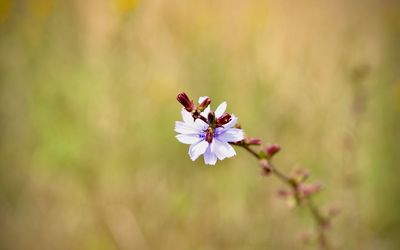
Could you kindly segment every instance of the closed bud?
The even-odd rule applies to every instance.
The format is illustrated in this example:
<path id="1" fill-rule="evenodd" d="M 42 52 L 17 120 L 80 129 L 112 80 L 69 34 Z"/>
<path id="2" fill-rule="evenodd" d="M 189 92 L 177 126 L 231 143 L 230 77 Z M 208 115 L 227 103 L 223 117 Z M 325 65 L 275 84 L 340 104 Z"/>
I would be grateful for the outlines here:
<path id="1" fill-rule="evenodd" d="M 316 193 L 320 191 L 321 187 L 321 185 L 319 184 L 300 184 L 298 187 L 298 191 L 305 197 L 309 196 Z"/>
<path id="2" fill-rule="evenodd" d="M 220 126 L 224 125 L 230 121 L 231 121 L 231 115 L 227 113 L 225 113 L 221 115 L 217 120 L 217 126 Z"/>
<path id="3" fill-rule="evenodd" d="M 268 146 L 267 146 L 265 150 L 265 152 L 269 158 L 270 158 L 280 151 L 280 149 L 281 149 L 279 145 L 275 144 L 273 144 Z"/>
<path id="4" fill-rule="evenodd" d="M 194 105 L 193 101 L 191 101 L 185 92 L 181 92 L 183 93 L 178 94 L 177 98 L 178 102 L 182 104 L 185 109 L 189 112 L 191 112 L 195 109 L 195 105 Z"/>
<path id="5" fill-rule="evenodd" d="M 293 195 L 293 193 L 292 192 L 282 188 L 277 190 L 277 195 L 282 198 L 286 198 Z"/>
<path id="6" fill-rule="evenodd" d="M 202 112 L 210 105 L 211 101 L 212 100 L 208 97 L 206 97 L 203 101 L 198 107 L 198 109 L 201 113 Z"/>
<path id="7" fill-rule="evenodd" d="M 215 113 L 212 111 L 210 111 L 208 115 L 208 120 L 209 124 L 214 124 L 216 122 L 215 117 Z"/>
<path id="8" fill-rule="evenodd" d="M 262 140 L 258 138 L 246 138 L 245 141 L 246 144 L 251 145 L 260 145 L 262 144 Z"/>
<path id="9" fill-rule="evenodd" d="M 262 174 L 264 175 L 268 175 L 272 172 L 272 168 L 268 161 L 269 160 L 263 159 L 259 161 L 259 164 L 262 170 Z"/>

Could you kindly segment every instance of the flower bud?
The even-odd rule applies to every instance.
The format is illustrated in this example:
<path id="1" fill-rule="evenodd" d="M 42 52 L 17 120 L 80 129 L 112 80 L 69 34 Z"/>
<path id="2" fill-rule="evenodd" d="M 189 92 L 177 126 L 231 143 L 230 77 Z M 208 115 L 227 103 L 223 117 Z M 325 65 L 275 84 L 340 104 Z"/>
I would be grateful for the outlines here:
<path id="1" fill-rule="evenodd" d="M 182 104 L 185 109 L 189 112 L 191 112 L 195 109 L 195 105 L 194 105 L 193 101 L 191 101 L 185 92 L 181 92 L 183 93 L 178 94 L 177 98 L 178 102 Z"/>
<path id="2" fill-rule="evenodd" d="M 203 101 L 198 107 L 198 109 L 201 113 L 202 112 L 210 105 L 211 101 L 212 100 L 208 97 L 206 97 Z"/>
<path id="3" fill-rule="evenodd" d="M 251 145 L 260 145 L 262 144 L 262 140 L 258 138 L 246 138 L 245 141 L 246 144 Z"/>
<path id="4" fill-rule="evenodd" d="M 319 184 L 300 184 L 298 187 L 298 191 L 305 197 L 309 196 L 316 193 L 320 191 L 321 187 L 321 185 Z"/>
<path id="5" fill-rule="evenodd" d="M 282 188 L 277 190 L 277 195 L 282 198 L 286 198 L 293 195 L 292 192 Z"/>
<path id="6" fill-rule="evenodd" d="M 275 144 L 274 144 L 267 146 L 265 149 L 265 151 L 268 157 L 270 158 L 280 151 L 280 149 L 281 149 L 279 145 Z"/>
<path id="7" fill-rule="evenodd" d="M 266 159 L 263 159 L 259 161 L 259 164 L 262 170 L 262 174 L 265 175 L 269 175 L 272 171 L 271 165 L 269 163 Z"/>
<path id="8" fill-rule="evenodd" d="M 215 119 L 215 113 L 212 111 L 210 111 L 208 115 L 208 120 L 209 124 L 214 124 L 216 120 Z"/>
<path id="9" fill-rule="evenodd" d="M 221 115 L 217 120 L 217 126 L 220 126 L 224 125 L 230 121 L 231 121 L 231 115 L 227 113 L 225 113 Z"/>

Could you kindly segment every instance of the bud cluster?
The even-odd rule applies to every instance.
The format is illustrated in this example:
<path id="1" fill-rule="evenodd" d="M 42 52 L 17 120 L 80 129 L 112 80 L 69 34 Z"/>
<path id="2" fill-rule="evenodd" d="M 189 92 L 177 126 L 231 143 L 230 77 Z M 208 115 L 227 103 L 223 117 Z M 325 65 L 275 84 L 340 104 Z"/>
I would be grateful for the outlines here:
<path id="1" fill-rule="evenodd" d="M 291 184 L 292 189 L 290 191 L 282 189 L 278 190 L 278 196 L 287 199 L 296 201 L 296 203 L 300 204 L 304 199 L 308 198 L 317 193 L 321 190 L 321 185 L 318 183 L 305 183 L 309 176 L 309 171 L 306 169 L 297 169 L 289 176 L 289 180 Z"/>
<path id="2" fill-rule="evenodd" d="M 307 198 L 317 193 L 321 190 L 321 185 L 318 183 L 306 183 L 309 177 L 309 171 L 306 169 L 299 168 L 294 170 L 290 177 L 294 184 L 296 194 L 301 200 L 305 198 Z"/>
<path id="3" fill-rule="evenodd" d="M 228 113 L 223 113 L 220 117 L 216 117 L 215 112 L 211 111 L 209 112 L 207 117 L 202 116 L 202 112 L 211 104 L 211 98 L 207 97 L 198 105 L 195 104 L 188 96 L 185 92 L 181 92 L 183 93 L 178 94 L 177 98 L 178 102 L 182 104 L 186 111 L 190 112 L 195 120 L 197 119 L 201 119 L 211 126 L 210 127 L 214 129 L 218 127 L 222 127 L 224 125 L 228 123 L 232 120 L 232 116 Z M 210 131 L 211 134 L 214 131 Z"/>
<path id="4" fill-rule="evenodd" d="M 194 119 L 201 119 L 206 122 L 207 122 L 207 118 L 206 120 L 205 117 L 201 116 L 201 112 L 202 112 L 210 105 L 211 101 L 212 100 L 208 97 L 207 97 L 198 105 L 195 104 L 188 96 L 185 92 L 182 92 L 177 95 L 177 99 L 179 103 L 181 103 L 185 110 L 191 113 Z"/>

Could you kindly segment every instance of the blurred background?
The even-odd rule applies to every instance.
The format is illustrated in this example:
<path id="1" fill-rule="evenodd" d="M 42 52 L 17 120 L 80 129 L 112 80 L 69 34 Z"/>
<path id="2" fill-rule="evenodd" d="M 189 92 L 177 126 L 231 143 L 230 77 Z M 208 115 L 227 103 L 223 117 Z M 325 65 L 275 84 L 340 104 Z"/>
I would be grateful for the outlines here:
<path id="1" fill-rule="evenodd" d="M 188 147 L 175 141 L 174 120 L 180 120 L 180 106 L 175 99 L 178 92 L 185 91 L 194 99 L 205 94 L 213 98 L 213 107 L 226 99 L 229 111 L 236 115 L 248 135 L 261 137 L 266 142 L 279 143 L 283 148 L 275 160 L 282 171 L 289 173 L 295 166 L 311 169 L 311 179 L 321 182 L 324 190 L 315 200 L 324 210 L 333 205 L 342 209 L 328 234 L 333 249 L 400 249 L 400 243 L 400 163 L 400 2 L 387 0 L 345 1 L 206 0 L 202 1 L 146 0 L 61 1 L 57 0 L 0 0 L 0 249 L 205 249 L 315 249 L 315 244 L 303 244 L 301 238 L 314 227 L 307 209 L 290 209 L 286 202 L 276 197 L 276 190 L 283 185 L 273 177 L 262 177 L 256 161 L 247 152 L 237 149 L 237 157 L 220 162 L 214 167 L 204 166 L 202 159 L 192 163 L 187 154 Z"/>

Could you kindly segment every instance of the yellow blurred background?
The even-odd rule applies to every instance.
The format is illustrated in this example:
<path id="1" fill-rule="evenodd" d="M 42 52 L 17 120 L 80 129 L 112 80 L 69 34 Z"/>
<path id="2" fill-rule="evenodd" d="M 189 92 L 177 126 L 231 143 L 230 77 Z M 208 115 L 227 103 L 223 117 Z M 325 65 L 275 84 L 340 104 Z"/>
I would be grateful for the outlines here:
<path id="1" fill-rule="evenodd" d="M 314 227 L 307 210 L 291 208 L 276 196 L 276 190 L 283 185 L 273 177 L 263 177 L 255 160 L 244 151 L 237 149 L 237 157 L 220 162 L 214 167 L 205 166 L 201 160 L 192 163 L 187 154 L 188 147 L 175 141 L 174 120 L 180 120 L 180 105 L 174 100 L 178 92 L 185 91 L 193 98 L 208 94 L 213 100 L 213 107 L 224 100 L 228 101 L 228 111 L 237 115 L 248 136 L 260 136 L 267 142 L 279 143 L 283 148 L 275 163 L 288 173 L 295 167 L 310 168 L 312 179 L 322 182 L 323 189 L 316 202 L 326 209 L 331 205 L 340 207 L 342 211 L 328 234 L 333 249 L 400 249 L 400 151 L 400 5 L 398 1 L 367 1 L 223 0 L 184 1 L 142 0 L 65 1 L 55 0 L 0 0 L 0 249 L 202 249 L 315 249 L 315 245 L 303 244 L 299 238 Z"/>

